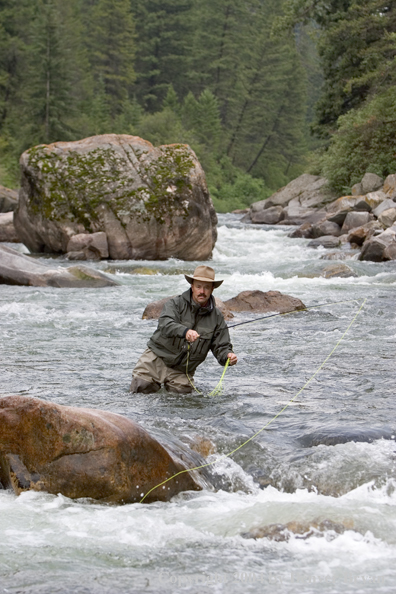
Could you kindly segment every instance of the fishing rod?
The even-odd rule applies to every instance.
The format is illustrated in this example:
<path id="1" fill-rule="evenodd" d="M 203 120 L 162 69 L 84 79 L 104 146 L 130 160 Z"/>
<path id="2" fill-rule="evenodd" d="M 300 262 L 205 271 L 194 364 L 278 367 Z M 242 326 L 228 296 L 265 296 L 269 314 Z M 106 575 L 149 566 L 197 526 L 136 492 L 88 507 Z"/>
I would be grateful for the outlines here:
<path id="1" fill-rule="evenodd" d="M 280 312 L 250 320 L 244 321 L 227 327 L 230 328 L 234 328 L 241 325 L 252 323 L 278 316 L 285 315 L 302 312 L 303 311 L 307 311 L 311 309 L 323 307 L 338 304 L 352 302 L 357 302 L 362 300 L 363 298 L 353 299 L 336 302 L 332 302 L 321 304 L 305 307 L 305 306 L 299 309 L 286 312 Z"/>

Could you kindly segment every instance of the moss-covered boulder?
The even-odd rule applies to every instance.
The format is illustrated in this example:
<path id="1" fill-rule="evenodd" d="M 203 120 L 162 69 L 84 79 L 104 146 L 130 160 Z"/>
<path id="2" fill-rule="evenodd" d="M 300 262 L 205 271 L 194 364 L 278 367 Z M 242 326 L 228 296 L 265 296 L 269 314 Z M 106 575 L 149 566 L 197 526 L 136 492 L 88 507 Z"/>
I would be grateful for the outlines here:
<path id="1" fill-rule="evenodd" d="M 21 187 L 18 207 L 15 214 L 15 225 L 23 243 L 33 252 L 65 253 L 71 236 L 82 233 L 106 232 L 110 259 L 165 259 L 172 257 L 188 260 L 205 260 L 210 258 L 217 236 L 217 218 L 207 187 L 204 173 L 193 151 L 186 145 L 178 144 L 155 147 L 139 137 L 109 134 L 87 138 L 74 142 L 59 142 L 48 145 L 40 145 L 24 152 L 21 157 Z"/>

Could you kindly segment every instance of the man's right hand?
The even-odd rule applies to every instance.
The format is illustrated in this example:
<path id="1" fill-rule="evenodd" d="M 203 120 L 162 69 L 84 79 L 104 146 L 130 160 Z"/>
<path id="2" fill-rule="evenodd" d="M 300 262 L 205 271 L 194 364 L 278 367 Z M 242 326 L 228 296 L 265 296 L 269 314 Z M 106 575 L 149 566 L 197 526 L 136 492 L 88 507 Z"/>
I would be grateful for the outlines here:
<path id="1" fill-rule="evenodd" d="M 195 330 L 190 330 L 192 329 L 188 330 L 185 337 L 187 341 L 192 343 L 193 342 L 197 340 L 200 336 Z"/>

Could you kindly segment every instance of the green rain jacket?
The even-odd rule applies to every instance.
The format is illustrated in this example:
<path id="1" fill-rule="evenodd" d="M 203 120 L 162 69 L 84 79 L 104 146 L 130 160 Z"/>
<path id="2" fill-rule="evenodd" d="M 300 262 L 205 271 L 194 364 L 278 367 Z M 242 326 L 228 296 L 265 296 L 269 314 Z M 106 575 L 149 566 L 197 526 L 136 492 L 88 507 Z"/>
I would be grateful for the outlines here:
<path id="1" fill-rule="evenodd" d="M 193 300 L 191 288 L 179 296 L 173 298 L 166 302 L 159 318 L 158 326 L 147 345 L 155 354 L 161 358 L 168 367 L 193 375 L 196 369 L 205 359 L 210 349 L 218 361 L 220 365 L 225 365 L 228 353 L 232 352 L 232 346 L 227 325 L 222 314 L 216 306 L 212 295 L 209 300 L 208 307 L 202 307 Z M 185 335 L 190 328 L 199 333 L 201 337 L 192 343 L 186 342 Z M 188 345 L 189 343 L 188 367 L 186 371 Z"/>

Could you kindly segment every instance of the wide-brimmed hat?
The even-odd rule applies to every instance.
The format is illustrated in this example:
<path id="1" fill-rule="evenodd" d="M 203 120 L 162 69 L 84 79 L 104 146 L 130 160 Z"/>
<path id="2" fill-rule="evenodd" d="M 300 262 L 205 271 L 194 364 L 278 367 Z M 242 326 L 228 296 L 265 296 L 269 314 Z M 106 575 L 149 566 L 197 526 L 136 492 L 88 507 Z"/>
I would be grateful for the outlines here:
<path id="1" fill-rule="evenodd" d="M 186 280 L 191 284 L 196 280 L 206 282 L 213 282 L 213 288 L 217 288 L 222 284 L 223 280 L 215 280 L 215 272 L 213 268 L 203 265 L 199 265 L 201 266 L 196 267 L 195 272 L 194 270 L 193 276 L 185 275 Z"/>

